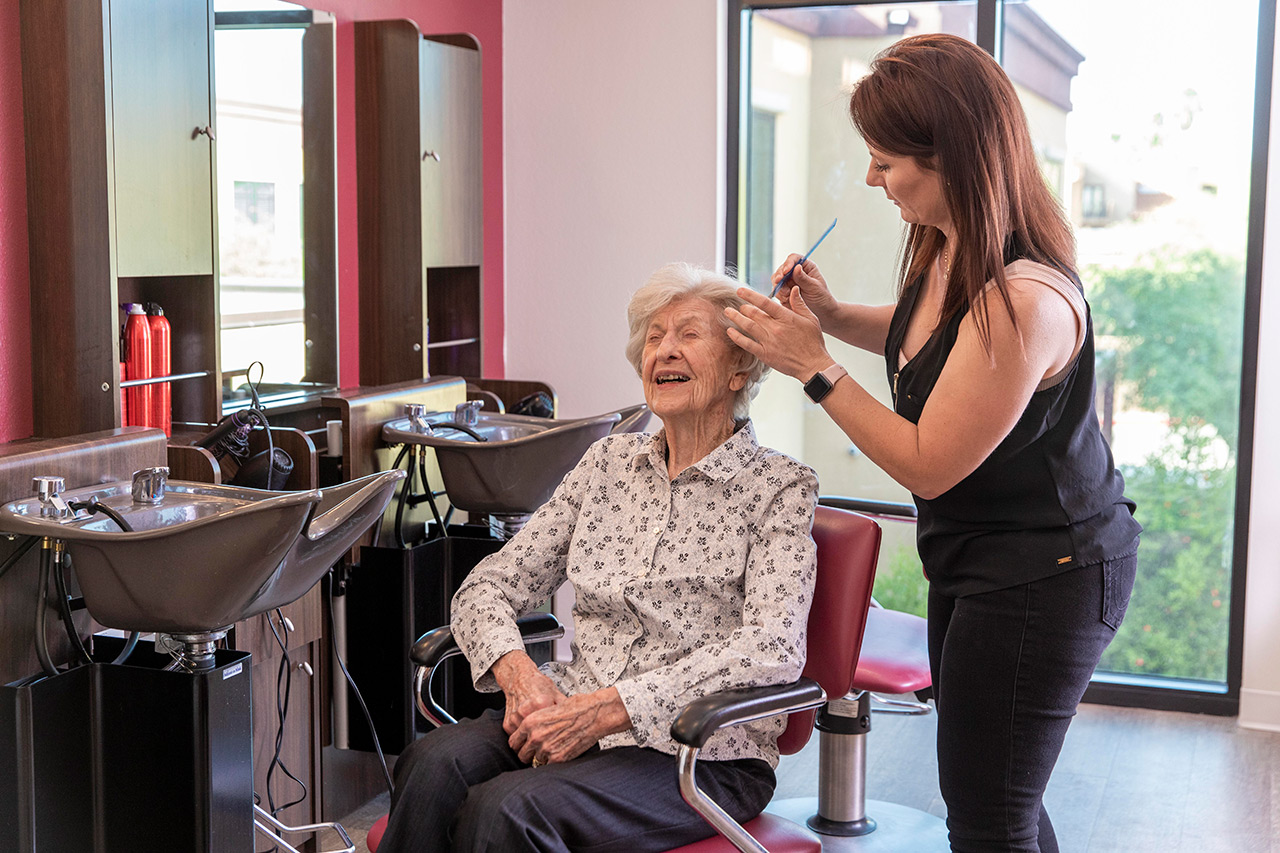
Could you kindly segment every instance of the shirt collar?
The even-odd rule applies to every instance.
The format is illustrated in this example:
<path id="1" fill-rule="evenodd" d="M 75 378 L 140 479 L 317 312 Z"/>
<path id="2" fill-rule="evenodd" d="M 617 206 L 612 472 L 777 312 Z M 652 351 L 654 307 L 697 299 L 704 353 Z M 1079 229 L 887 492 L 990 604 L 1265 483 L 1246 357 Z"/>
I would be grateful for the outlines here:
<path id="1" fill-rule="evenodd" d="M 756 455 L 759 449 L 752 422 L 748 419 L 742 421 L 730 438 L 702 459 L 690 466 L 710 479 L 724 482 L 729 480 L 747 466 Z M 642 444 L 632 458 L 632 464 L 638 468 L 646 459 L 657 470 L 666 472 L 667 443 L 664 429 L 653 435 L 648 442 Z"/>

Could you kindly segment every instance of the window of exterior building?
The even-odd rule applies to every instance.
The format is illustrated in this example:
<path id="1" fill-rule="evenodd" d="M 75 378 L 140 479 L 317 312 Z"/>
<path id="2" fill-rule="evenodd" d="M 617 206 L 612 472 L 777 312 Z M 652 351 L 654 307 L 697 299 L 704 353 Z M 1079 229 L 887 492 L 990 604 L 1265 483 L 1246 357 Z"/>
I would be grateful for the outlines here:
<path id="1" fill-rule="evenodd" d="M 275 187 L 274 183 L 242 181 L 234 181 L 234 208 L 235 214 L 234 227 L 237 232 L 259 230 L 268 234 L 274 231 L 275 215 Z"/>
<path id="2" fill-rule="evenodd" d="M 1086 184 L 1081 187 L 1081 203 L 1080 207 L 1081 215 L 1084 220 L 1098 220 L 1106 218 L 1106 202 L 1105 187 L 1098 184 Z"/>

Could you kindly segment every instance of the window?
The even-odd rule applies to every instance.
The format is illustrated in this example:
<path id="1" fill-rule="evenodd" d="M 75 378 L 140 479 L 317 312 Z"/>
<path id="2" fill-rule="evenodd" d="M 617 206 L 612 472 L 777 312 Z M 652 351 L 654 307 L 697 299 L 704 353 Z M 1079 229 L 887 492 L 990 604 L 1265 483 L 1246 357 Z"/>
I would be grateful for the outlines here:
<path id="1" fill-rule="evenodd" d="M 236 235 L 242 232 L 260 231 L 269 234 L 274 231 L 275 215 L 274 184 L 260 182 L 234 181 L 234 227 Z"/>
<path id="2" fill-rule="evenodd" d="M 1105 186 L 1098 184 L 1084 184 L 1081 189 L 1081 196 L 1080 209 L 1083 220 L 1087 221 L 1104 219 L 1106 215 L 1106 203 Z"/>
<path id="3" fill-rule="evenodd" d="M 1079 262 L 1096 329 L 1100 418 L 1145 528 L 1139 579 L 1125 624 L 1102 661 L 1090 698 L 1234 714 L 1238 700 L 1242 627 L 1243 552 L 1248 517 L 1247 490 L 1238 489 L 1237 471 L 1249 469 L 1252 437 L 1240 414 L 1251 409 L 1254 377 L 1243 359 L 1248 335 L 1256 338 L 1256 318 L 1245 317 L 1245 295 L 1259 288 L 1261 213 L 1250 214 L 1250 203 L 1263 189 L 1252 122 L 1270 93 L 1254 94 L 1259 56 L 1270 57 L 1270 46 L 1259 47 L 1258 19 L 1273 7 L 1272 0 L 1228 0 L 1210 7 L 1184 0 L 1164 4 L 1155 16 L 1149 4 L 1097 0 L 788 4 L 739 1 L 729 39 L 740 60 L 730 104 L 730 175 L 741 179 L 729 196 L 728 260 L 749 259 L 750 280 L 810 243 L 835 216 L 840 224 L 815 257 L 839 299 L 873 304 L 891 302 L 902 221 L 864 181 L 867 158 L 847 119 L 847 92 L 879 50 L 905 35 L 939 30 L 968 37 L 999 56 L 1021 98 L 1044 175 L 1076 227 Z M 765 384 L 757 421 L 761 439 L 815 466 L 825 492 L 904 501 L 908 495 L 857 451 L 819 408 L 806 404 L 796 383 L 775 377 Z M 876 596 L 906 609 L 923 600 L 910 532 L 900 535 L 887 527 Z M 832 352 L 864 386 L 888 402 L 882 362 L 833 342 Z M 772 136 L 738 115 L 739 105 L 774 115 Z M 767 231 L 753 204 L 767 196 L 773 208 Z M 752 215 L 738 219 L 737 206 L 752 203 Z"/>

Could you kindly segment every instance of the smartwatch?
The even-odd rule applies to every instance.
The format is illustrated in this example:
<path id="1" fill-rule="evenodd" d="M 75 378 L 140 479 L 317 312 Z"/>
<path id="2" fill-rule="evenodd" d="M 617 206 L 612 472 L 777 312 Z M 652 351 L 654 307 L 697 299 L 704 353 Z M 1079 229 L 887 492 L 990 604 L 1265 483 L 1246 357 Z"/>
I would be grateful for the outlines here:
<path id="1" fill-rule="evenodd" d="M 839 364 L 833 364 L 812 377 L 803 387 L 805 394 L 815 403 L 820 403 L 830 392 L 839 379 L 848 375 L 847 370 Z"/>

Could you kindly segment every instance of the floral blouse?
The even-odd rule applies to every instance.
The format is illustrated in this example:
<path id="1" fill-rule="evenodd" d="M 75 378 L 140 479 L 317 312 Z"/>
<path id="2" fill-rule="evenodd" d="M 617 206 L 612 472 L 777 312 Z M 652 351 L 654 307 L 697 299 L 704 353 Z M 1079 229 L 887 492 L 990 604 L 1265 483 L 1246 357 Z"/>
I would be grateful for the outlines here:
<path id="1" fill-rule="evenodd" d="M 513 619 L 537 608 L 567 579 L 576 588 L 572 661 L 543 664 L 542 669 L 567 696 L 616 686 L 634 726 L 600 740 L 601 748 L 636 745 L 674 754 L 679 750 L 668 730 L 682 706 L 719 689 L 793 682 L 803 669 L 807 618 L 815 578 L 815 549 L 811 529 L 818 493 L 815 472 L 789 457 L 758 445 L 750 422 L 744 422 L 729 440 L 673 480 L 667 477 L 665 433 L 611 435 L 593 444 L 551 497 L 508 544 L 473 568 L 452 601 L 452 630 L 471 667 L 477 690 L 499 690 L 489 668 L 504 654 L 523 647 Z M 717 731 L 699 756 L 711 760 L 758 758 L 777 766 L 776 741 L 785 719 L 776 717 Z"/>

